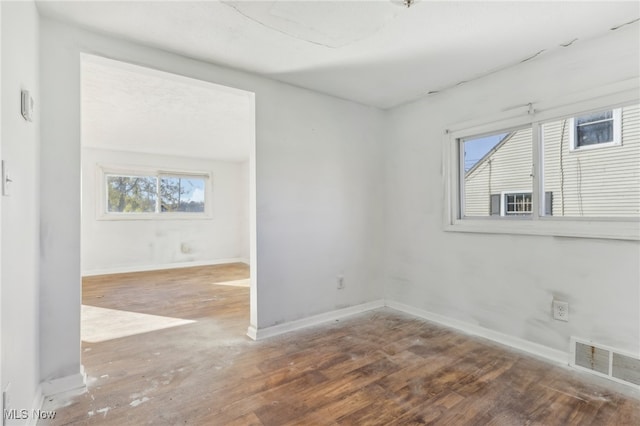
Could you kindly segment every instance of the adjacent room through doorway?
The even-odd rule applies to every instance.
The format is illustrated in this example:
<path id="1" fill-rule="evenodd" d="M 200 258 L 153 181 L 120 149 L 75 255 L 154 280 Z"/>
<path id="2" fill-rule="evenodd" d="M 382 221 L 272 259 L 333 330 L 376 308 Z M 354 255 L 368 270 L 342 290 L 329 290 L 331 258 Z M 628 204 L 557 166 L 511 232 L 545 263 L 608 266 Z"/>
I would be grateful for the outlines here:
<path id="1" fill-rule="evenodd" d="M 82 220 L 81 262 L 83 279 L 82 324 L 83 360 L 92 350 L 119 351 L 129 338 L 174 328 L 185 327 L 206 319 L 210 329 L 228 328 L 223 334 L 243 337 L 248 325 L 251 287 L 251 245 L 255 243 L 251 230 L 256 217 L 251 212 L 254 140 L 254 94 L 248 92 L 84 53 L 81 60 Z M 234 312 L 233 326 L 220 312 Z M 110 354 L 100 354 L 102 360 Z"/>

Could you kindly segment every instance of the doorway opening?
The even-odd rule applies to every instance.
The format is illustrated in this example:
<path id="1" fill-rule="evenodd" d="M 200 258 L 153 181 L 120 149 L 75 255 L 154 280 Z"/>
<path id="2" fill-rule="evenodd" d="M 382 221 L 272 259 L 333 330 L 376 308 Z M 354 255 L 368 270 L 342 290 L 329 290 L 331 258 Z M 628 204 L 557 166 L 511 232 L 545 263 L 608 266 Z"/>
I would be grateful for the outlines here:
<path id="1" fill-rule="evenodd" d="M 105 369 L 104 360 L 114 358 L 108 354 L 129 352 L 131 359 L 121 361 L 137 363 L 135 357 L 168 354 L 168 364 L 183 359 L 194 340 L 244 339 L 248 325 L 256 324 L 255 193 L 255 95 L 250 92 L 84 53 L 81 57 L 81 113 L 82 215 L 81 262 L 83 281 L 81 333 L 83 359 L 88 375 L 92 376 L 91 366 L 103 365 L 97 378 L 117 374 L 117 370 Z"/>

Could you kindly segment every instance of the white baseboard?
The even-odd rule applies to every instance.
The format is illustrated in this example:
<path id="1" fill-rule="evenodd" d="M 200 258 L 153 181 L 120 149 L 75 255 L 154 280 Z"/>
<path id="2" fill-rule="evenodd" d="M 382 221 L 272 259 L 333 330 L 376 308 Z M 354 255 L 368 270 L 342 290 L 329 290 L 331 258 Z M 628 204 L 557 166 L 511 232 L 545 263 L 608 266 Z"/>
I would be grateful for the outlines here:
<path id="1" fill-rule="evenodd" d="M 569 353 L 554 349 L 532 342 L 473 324 L 430 312 L 404 304 L 397 302 L 386 300 L 384 305 L 390 308 L 446 326 L 466 333 L 484 338 L 531 354 L 540 357 L 557 364 L 567 366 L 569 362 Z"/>
<path id="2" fill-rule="evenodd" d="M 81 367 L 81 371 L 78 373 L 60 378 L 43 381 L 40 385 L 40 392 L 43 398 L 67 393 L 83 393 L 86 389 L 86 374 L 82 365 Z"/>
<path id="3" fill-rule="evenodd" d="M 124 266 L 94 270 L 82 271 L 82 277 L 112 274 L 153 271 L 158 270 L 183 268 L 201 266 L 205 266 L 234 263 L 244 263 L 249 264 L 248 260 L 243 258 L 229 258 L 227 259 L 210 260 L 200 261 L 182 262 L 165 264 L 161 264 L 137 266 Z"/>
<path id="4" fill-rule="evenodd" d="M 39 419 L 32 414 L 41 410 L 43 406 L 45 396 L 42 392 L 42 387 L 39 385 L 36 390 L 36 394 L 33 401 L 32 406 L 27 419 L 26 426 L 36 426 Z"/>
<path id="5" fill-rule="evenodd" d="M 384 300 L 378 300 L 358 305 L 327 312 L 298 320 L 272 326 L 260 329 L 256 329 L 254 326 L 250 326 L 246 335 L 255 340 L 259 340 L 275 336 L 331 321 L 338 320 L 349 316 L 368 311 L 384 307 L 385 305 Z"/>
<path id="6" fill-rule="evenodd" d="M 465 333 L 481 337 L 515 349 L 523 351 L 557 364 L 567 366 L 569 362 L 569 353 L 558 350 L 470 323 L 458 320 L 390 300 L 379 300 L 363 304 L 320 314 L 298 320 L 259 329 L 253 326 L 248 327 L 247 335 L 254 340 L 260 340 L 317 325 L 379 308 L 386 307 L 448 327 L 452 328 Z"/>

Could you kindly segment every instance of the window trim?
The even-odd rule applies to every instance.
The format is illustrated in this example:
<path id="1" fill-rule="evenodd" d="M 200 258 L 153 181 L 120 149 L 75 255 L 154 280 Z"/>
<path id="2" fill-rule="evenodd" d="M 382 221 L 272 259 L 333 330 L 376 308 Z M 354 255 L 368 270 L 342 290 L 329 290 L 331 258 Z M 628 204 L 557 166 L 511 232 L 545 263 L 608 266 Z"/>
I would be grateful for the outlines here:
<path id="1" fill-rule="evenodd" d="M 587 218 L 544 216 L 540 197 L 544 197 L 542 173 L 540 138 L 542 130 L 541 125 L 552 120 L 566 119 L 593 111 L 620 108 L 627 105 L 640 103 L 638 82 L 634 79 L 630 79 L 551 101 L 524 105 L 520 108 L 511 108 L 499 114 L 455 125 L 444 131 L 442 155 L 443 201 L 444 199 L 443 226 L 444 231 L 499 234 L 551 236 L 627 240 L 640 241 L 640 218 Z M 460 152 L 462 139 L 498 133 L 528 126 L 532 127 L 533 180 L 532 189 L 532 214 L 525 216 L 462 217 L 463 193 L 460 189 L 460 183 L 464 178 Z"/>
<path id="2" fill-rule="evenodd" d="M 576 146 L 576 129 L 575 118 L 580 116 L 572 116 L 569 120 L 569 148 L 570 152 L 577 152 L 588 151 L 594 149 L 598 149 L 615 146 L 620 146 L 622 142 L 621 132 L 622 128 L 622 113 L 621 115 L 622 108 L 619 107 L 615 108 L 607 108 L 589 112 L 583 113 L 580 115 L 587 115 L 591 113 L 608 111 L 612 111 L 613 140 L 609 142 L 580 146 Z"/>
<path id="3" fill-rule="evenodd" d="M 207 171 L 194 171 L 140 167 L 115 166 L 98 164 L 96 170 L 96 220 L 113 220 L 117 221 L 124 220 L 212 220 L 213 186 L 212 173 Z M 109 212 L 107 208 L 108 204 L 107 177 L 112 175 L 137 176 L 153 176 L 159 180 L 163 177 L 183 177 L 204 179 L 205 187 L 205 207 L 204 212 L 159 212 L 159 206 L 161 201 L 158 189 L 156 204 L 156 212 L 131 213 L 123 212 Z"/>

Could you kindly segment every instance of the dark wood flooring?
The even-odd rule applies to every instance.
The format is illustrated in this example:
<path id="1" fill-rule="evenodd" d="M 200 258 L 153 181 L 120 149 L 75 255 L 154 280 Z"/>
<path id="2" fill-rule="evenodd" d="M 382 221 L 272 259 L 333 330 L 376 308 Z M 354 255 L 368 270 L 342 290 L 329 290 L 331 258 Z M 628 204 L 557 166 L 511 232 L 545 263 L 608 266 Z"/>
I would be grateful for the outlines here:
<path id="1" fill-rule="evenodd" d="M 471 337 L 386 308 L 255 343 L 247 337 L 249 288 L 214 284 L 248 277 L 246 265 L 229 265 L 84 278 L 83 285 L 83 304 L 92 306 L 192 320 L 190 324 L 99 342 L 82 344 L 83 363 L 88 375 L 88 392 L 78 396 L 48 400 L 44 408 L 58 411 L 55 420 L 38 424 L 171 425 L 610 425 L 640 425 L 640 396 L 627 388 L 540 360 L 481 339 Z"/>

